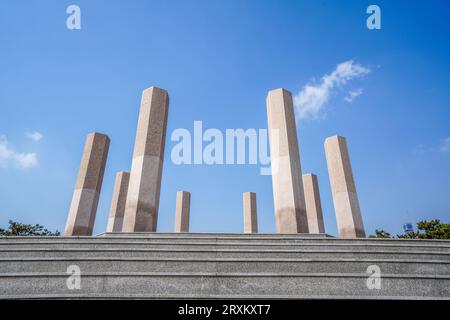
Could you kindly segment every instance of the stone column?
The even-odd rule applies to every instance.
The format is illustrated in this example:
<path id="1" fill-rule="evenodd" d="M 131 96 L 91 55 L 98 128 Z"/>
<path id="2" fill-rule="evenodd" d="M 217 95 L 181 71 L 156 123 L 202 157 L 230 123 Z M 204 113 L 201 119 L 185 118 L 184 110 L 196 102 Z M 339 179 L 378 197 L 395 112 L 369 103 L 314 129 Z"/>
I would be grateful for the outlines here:
<path id="1" fill-rule="evenodd" d="M 308 223 L 309 233 L 314 234 L 325 233 L 321 203 L 317 177 L 315 174 L 303 174 L 303 183 L 305 196 L 306 208 Z"/>
<path id="2" fill-rule="evenodd" d="M 257 212 L 256 193 L 252 192 L 243 192 L 243 211 L 244 229 L 244 233 L 258 233 L 257 216 Z"/>
<path id="3" fill-rule="evenodd" d="M 116 175 L 115 183 L 109 215 L 107 228 L 107 232 L 121 232 L 122 230 L 126 199 L 127 195 L 129 180 L 129 172 L 118 172 Z"/>
<path id="4" fill-rule="evenodd" d="M 101 189 L 110 140 L 107 135 L 95 132 L 88 134 L 85 144 L 74 191 L 71 204 L 69 211 L 64 234 L 66 236 L 91 236 L 93 229 L 100 191 Z"/>
<path id="5" fill-rule="evenodd" d="M 308 233 L 308 224 L 307 220 L 300 161 L 292 96 L 290 92 L 284 89 L 277 89 L 269 92 L 267 98 L 268 127 L 269 131 L 270 150 L 272 173 L 272 181 L 276 222 L 276 229 L 277 233 Z"/>
<path id="6" fill-rule="evenodd" d="M 123 232 L 155 232 L 157 227 L 157 223 L 162 171 L 168 111 L 169 98 L 167 92 L 161 88 L 151 87 L 143 91 L 137 129 L 136 138 L 128 188 L 123 225 Z"/>
<path id="7" fill-rule="evenodd" d="M 353 175 L 345 137 L 333 136 L 326 139 L 324 144 L 330 181 L 332 192 L 339 235 L 342 238 L 348 238 L 365 237 L 365 233 Z"/>
<path id="8" fill-rule="evenodd" d="M 189 226 L 190 204 L 190 193 L 186 191 L 177 191 L 176 204 L 175 223 L 174 232 L 189 232 Z"/>

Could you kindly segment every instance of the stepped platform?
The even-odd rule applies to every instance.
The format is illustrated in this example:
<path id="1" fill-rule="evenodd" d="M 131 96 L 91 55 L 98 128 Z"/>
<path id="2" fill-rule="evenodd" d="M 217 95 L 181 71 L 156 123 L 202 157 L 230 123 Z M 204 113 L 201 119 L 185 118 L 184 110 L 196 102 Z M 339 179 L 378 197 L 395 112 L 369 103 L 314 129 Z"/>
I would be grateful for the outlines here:
<path id="1" fill-rule="evenodd" d="M 370 239 L 339 239 L 323 234 L 234 234 L 200 233 L 106 233 L 91 237 L 0 237 L 0 299 L 67 299 L 219 299 L 246 298 L 275 299 L 279 298 L 300 299 L 450 299 L 450 240 Z M 377 265 L 381 272 L 381 289 L 370 289 L 367 285 L 369 275 L 367 267 Z M 68 267 L 74 265 L 80 268 L 80 289 L 69 289 L 67 285 Z"/>

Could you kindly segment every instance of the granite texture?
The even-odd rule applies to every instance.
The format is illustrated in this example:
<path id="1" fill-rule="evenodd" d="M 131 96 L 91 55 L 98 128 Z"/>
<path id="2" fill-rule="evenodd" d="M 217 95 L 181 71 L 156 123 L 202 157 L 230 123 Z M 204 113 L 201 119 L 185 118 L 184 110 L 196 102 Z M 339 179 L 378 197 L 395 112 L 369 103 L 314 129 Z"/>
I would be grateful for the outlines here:
<path id="1" fill-rule="evenodd" d="M 303 174 L 303 182 L 305 195 L 306 207 L 308 222 L 309 233 L 317 234 L 321 233 L 325 233 L 325 229 L 324 225 L 322 209 L 317 177 L 315 174 Z"/>
<path id="2" fill-rule="evenodd" d="M 92 235 L 93 228 L 95 220 L 99 196 L 101 189 L 104 173 L 109 147 L 110 140 L 106 135 L 95 132 L 87 135 L 73 195 L 68 215 L 64 233 L 65 236 L 87 236 Z"/>
<path id="3" fill-rule="evenodd" d="M 184 233 L 162 234 L 151 233 L 129 234 L 109 233 L 96 237 L 0 237 L 0 298 L 192 298 L 295 298 L 378 299 L 450 299 L 450 241 L 386 239 L 336 239 L 324 235 L 236 234 L 200 234 Z M 81 290 L 69 290 L 66 284 L 68 277 L 67 268 L 72 265 L 79 266 L 81 273 Z M 381 270 L 381 289 L 370 290 L 366 285 L 369 275 L 366 268 L 376 264 Z"/>
<path id="4" fill-rule="evenodd" d="M 252 192 L 243 192 L 243 220 L 244 228 L 243 233 L 258 233 L 257 210 L 256 193 Z"/>
<path id="5" fill-rule="evenodd" d="M 155 232 L 157 228 L 158 213 L 161 184 L 164 153 L 169 101 L 167 91 L 155 87 L 151 87 L 143 91 L 136 135 L 133 157 L 130 174 L 122 231 L 127 232 Z"/>
<path id="6" fill-rule="evenodd" d="M 112 199 L 111 206 L 109 214 L 107 228 L 107 232 L 121 232 L 122 230 L 125 208 L 126 199 L 127 195 L 129 180 L 129 172 L 117 172 L 116 176 L 113 194 Z"/>
<path id="7" fill-rule="evenodd" d="M 269 92 L 266 99 L 271 161 L 272 177 L 272 184 L 274 200 L 276 227 L 277 233 L 308 233 L 308 224 L 304 194 L 299 150 L 293 105 L 292 94 L 288 91 L 284 89 L 276 89 Z"/>
<path id="8" fill-rule="evenodd" d="M 191 196 L 189 192 L 185 191 L 178 191 L 176 198 L 176 208 L 175 217 L 174 232 L 189 232 L 190 207 L 190 202 Z"/>

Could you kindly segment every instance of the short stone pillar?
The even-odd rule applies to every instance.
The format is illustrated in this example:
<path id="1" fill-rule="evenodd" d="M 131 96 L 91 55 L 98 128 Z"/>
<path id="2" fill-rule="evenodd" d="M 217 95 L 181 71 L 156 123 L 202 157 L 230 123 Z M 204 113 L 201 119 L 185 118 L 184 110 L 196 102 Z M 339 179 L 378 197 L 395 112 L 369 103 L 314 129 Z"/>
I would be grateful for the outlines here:
<path id="1" fill-rule="evenodd" d="M 129 179 L 129 172 L 117 172 L 116 176 L 113 194 L 111 204 L 108 221 L 107 228 L 107 232 L 121 232 L 122 230 L 126 199 L 128 189 Z"/>
<path id="2" fill-rule="evenodd" d="M 101 189 L 108 152 L 110 140 L 107 135 L 95 132 L 88 134 L 85 144 L 74 191 L 69 211 L 64 234 L 66 236 L 88 236 L 92 235 L 98 203 L 99 196 Z"/>
<path id="3" fill-rule="evenodd" d="M 257 210 L 256 193 L 252 192 L 243 192 L 243 213 L 244 229 L 244 233 L 258 233 L 257 214 Z"/>
<path id="4" fill-rule="evenodd" d="M 167 92 L 161 88 L 151 87 L 143 91 L 139 116 L 135 143 L 126 202 L 123 226 L 123 232 L 156 232 L 158 213 L 165 142 L 167 122 L 169 98 Z"/>
<path id="5" fill-rule="evenodd" d="M 309 233 L 314 234 L 325 233 L 321 203 L 320 194 L 318 184 L 317 176 L 314 174 L 303 174 L 303 182 L 305 197 L 308 222 Z"/>
<path id="6" fill-rule="evenodd" d="M 277 89 L 269 92 L 267 98 L 268 127 L 269 131 L 270 151 L 272 174 L 272 184 L 273 190 L 276 221 L 276 233 L 308 233 L 308 225 L 302 178 L 299 150 L 293 106 L 292 94 L 288 91 L 284 89 Z"/>
<path id="7" fill-rule="evenodd" d="M 326 139 L 324 144 L 331 187 L 339 235 L 342 238 L 350 238 L 365 237 L 365 233 L 361 213 L 357 194 L 351 166 L 350 159 L 345 138 L 340 136 L 333 136 Z"/>
<path id="8" fill-rule="evenodd" d="M 189 232 L 189 226 L 190 204 L 190 193 L 186 191 L 177 191 L 176 202 L 175 222 L 174 231 L 177 232 Z"/>

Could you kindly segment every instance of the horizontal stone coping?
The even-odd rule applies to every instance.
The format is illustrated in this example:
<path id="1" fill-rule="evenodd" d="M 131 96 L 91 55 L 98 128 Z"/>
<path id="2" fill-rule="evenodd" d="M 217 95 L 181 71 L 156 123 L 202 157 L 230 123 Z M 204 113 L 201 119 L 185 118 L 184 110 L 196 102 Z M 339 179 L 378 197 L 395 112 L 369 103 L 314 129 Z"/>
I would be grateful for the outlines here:
<path id="1" fill-rule="evenodd" d="M 405 242 L 430 243 L 443 244 L 450 244 L 450 240 L 438 239 L 398 239 L 376 238 L 360 238 L 350 239 L 336 238 L 329 236 L 325 237 L 316 237 L 312 236 L 306 237 L 303 235 L 293 235 L 267 234 L 267 236 L 242 234 L 243 235 L 237 234 L 204 234 L 204 236 L 198 234 L 182 233 L 178 235 L 173 233 L 168 234 L 158 233 L 149 234 L 144 232 L 141 236 L 128 236 L 118 233 L 117 236 L 79 236 L 75 237 L 33 236 L 22 237 L 14 236 L 0 236 L 0 242 L 6 240 L 18 241 L 27 240 L 51 240 L 55 241 L 62 240 L 82 240 L 105 241 L 115 240 L 119 239 L 124 240 L 134 240 L 138 239 L 149 240 L 162 239 L 160 240 L 177 239 L 212 239 L 216 241 L 221 239 L 228 240 L 243 240 L 247 241 L 264 240 L 305 240 L 305 242 L 312 241 L 349 242 L 398 242 L 396 243 Z"/>
<path id="2" fill-rule="evenodd" d="M 295 263 L 343 263 L 347 262 L 356 263 L 409 263 L 432 264 L 450 264 L 450 260 L 432 260 L 410 259 L 400 259 L 370 258 L 355 259 L 349 258 L 339 258 L 335 259 L 329 258 L 316 258 L 312 259 L 298 258 L 179 258 L 173 258 L 157 257 L 151 258 L 129 257 L 76 257 L 72 258 L 62 257 L 29 257 L 25 258 L 9 257 L 0 258 L 0 262 L 42 262 L 49 261 L 53 262 L 58 261 L 87 261 L 91 262 L 95 261 L 134 262 L 148 262 L 152 261 L 159 262 L 184 262 L 188 263 L 195 262 L 221 262 L 225 263 L 236 262 L 254 262 Z"/>
<path id="3" fill-rule="evenodd" d="M 227 249 L 223 248 L 217 249 L 216 248 L 206 249 L 168 248 L 2 248 L 0 252 L 59 252 L 194 252 L 200 253 L 202 252 L 221 253 L 219 252 L 228 253 L 352 253 L 359 254 L 357 253 L 380 254 L 406 254 L 410 255 L 414 254 L 421 255 L 450 255 L 450 252 L 434 251 L 399 251 L 367 250 L 323 250 L 279 249 L 275 250 L 269 249 Z"/>
<path id="4" fill-rule="evenodd" d="M 442 239 L 409 239 L 387 238 L 355 238 L 353 239 L 339 238 L 325 233 L 321 234 L 296 233 L 298 234 L 288 233 L 256 233 L 252 234 L 240 233 L 222 233 L 200 232 L 179 233 L 161 232 L 136 232 L 132 233 L 114 232 L 107 233 L 101 233 L 93 237 L 104 237 L 115 238 L 119 237 L 134 238 L 138 237 L 149 238 L 157 236 L 178 238 L 183 237 L 222 237 L 247 238 L 251 239 L 258 238 L 274 238 L 278 239 L 281 238 L 304 239 L 316 239 L 344 241 L 356 241 L 360 240 L 377 241 L 427 241 L 450 242 L 450 240 Z"/>
<path id="5" fill-rule="evenodd" d="M 90 273 L 82 273 L 82 278 L 93 277 L 161 277 L 166 278 L 170 277 L 187 278 L 193 278 L 202 277 L 215 278 L 219 277 L 224 278 L 231 278 L 236 277 L 243 278 L 247 277 L 254 278 L 287 278 L 285 277 L 299 278 L 368 278 L 368 273 L 270 273 L 266 272 L 262 273 L 236 273 L 216 272 L 212 273 L 204 272 L 106 272 Z M 381 278 L 385 279 L 389 278 L 394 279 L 418 279 L 441 280 L 450 280 L 450 275 L 422 274 L 383 274 Z M 0 273 L 0 278 L 27 278 L 60 277 L 67 278 L 68 274 L 64 272 L 30 273 Z"/>
<path id="6" fill-rule="evenodd" d="M 267 237 L 290 236 L 295 237 L 334 237 L 325 233 L 266 233 L 262 232 L 254 233 L 230 232 L 103 232 L 94 236 L 151 236 L 155 235 L 172 236 L 231 236 L 252 237 L 256 237 L 260 236 Z"/>
<path id="7" fill-rule="evenodd" d="M 380 295 L 377 291 L 376 295 L 367 296 L 363 295 L 352 296 L 342 295 L 274 295 L 269 293 L 266 295 L 244 295 L 236 294 L 222 295 L 214 294 L 184 295 L 178 295 L 170 294 L 166 295 L 156 294 L 141 294 L 135 293 L 117 294 L 97 293 L 45 294 L 3 295 L 0 299 L 88 299 L 125 299 L 130 300 L 143 299 L 158 300 L 162 299 L 177 300 L 233 300 L 237 299 L 248 300 L 255 300 L 259 299 L 264 300 L 315 300 L 319 299 L 340 300 L 413 300 L 449 300 L 449 297 L 421 296 L 398 296 Z"/>
<path id="8" fill-rule="evenodd" d="M 199 234 L 179 233 L 161 234 L 163 233 L 143 234 L 124 234 L 118 233 L 116 234 L 109 234 L 93 236 L 17 236 L 0 236 L 0 240 L 5 239 L 149 239 L 147 240 L 156 239 L 224 239 L 237 240 L 241 239 L 250 240 L 264 240 L 268 239 L 299 240 L 345 240 L 349 241 L 356 240 L 373 240 L 371 239 L 364 238 L 348 239 L 340 239 L 329 236 L 325 236 L 310 235 L 312 236 L 285 234 L 287 235 L 275 234 L 276 235 L 268 234 L 265 236 L 261 234 L 221 234 Z"/>
<path id="9" fill-rule="evenodd" d="M 400 247 L 436 248 L 446 248 L 450 249 L 450 242 L 441 244 L 421 243 L 373 243 L 369 242 L 361 243 L 336 243 L 332 241 L 325 243 L 319 243 L 309 242 L 305 243 L 301 242 L 281 242 L 277 243 L 273 242 L 260 242 L 256 243 L 240 242 L 219 242 L 215 241 L 203 242 L 188 242 L 184 241 L 180 242 L 170 242 L 158 240 L 159 241 L 132 241 L 128 242 L 121 239 L 118 241 L 98 241 L 90 239 L 86 242 L 85 239 L 79 240 L 75 240 L 71 239 L 68 241 L 54 240 L 56 241 L 34 241 L 27 239 L 28 240 L 7 242 L 0 241 L 0 247 L 11 245 L 15 246 L 26 245 L 86 245 L 126 245 L 130 246 L 137 245 L 154 245 L 193 246 L 205 246 L 209 245 L 220 246 L 272 246 L 276 247 L 283 246 L 337 246 L 353 246 L 357 247 L 362 246 L 366 246 L 393 247 L 391 248 Z"/>

